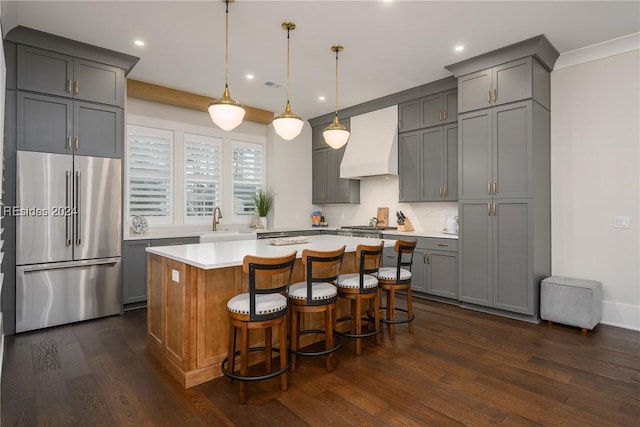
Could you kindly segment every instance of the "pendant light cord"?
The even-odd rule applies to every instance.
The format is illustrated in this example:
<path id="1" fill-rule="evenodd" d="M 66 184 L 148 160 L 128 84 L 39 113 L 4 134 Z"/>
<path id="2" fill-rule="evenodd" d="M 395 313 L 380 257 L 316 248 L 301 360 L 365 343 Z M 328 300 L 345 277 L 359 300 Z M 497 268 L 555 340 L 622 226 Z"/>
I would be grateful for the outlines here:
<path id="1" fill-rule="evenodd" d="M 226 27 L 225 36 L 225 87 L 228 87 L 228 55 L 229 33 L 229 1 L 227 0 L 225 2 L 226 6 L 225 21 L 225 29 Z"/>
<path id="2" fill-rule="evenodd" d="M 286 77 L 287 81 L 286 92 L 287 103 L 289 103 L 290 99 L 289 98 L 289 93 L 290 65 L 290 30 L 291 29 L 287 28 L 287 64 Z"/>
<path id="3" fill-rule="evenodd" d="M 340 50 L 336 49 L 336 55 L 335 76 L 335 115 L 337 118 L 338 114 L 338 59 L 339 51 Z"/>

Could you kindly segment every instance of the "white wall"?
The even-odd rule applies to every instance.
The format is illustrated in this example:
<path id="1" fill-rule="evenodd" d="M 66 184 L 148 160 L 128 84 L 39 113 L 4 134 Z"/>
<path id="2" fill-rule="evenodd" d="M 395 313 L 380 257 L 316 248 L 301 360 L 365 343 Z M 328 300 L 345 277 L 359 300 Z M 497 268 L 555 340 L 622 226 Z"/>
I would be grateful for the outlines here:
<path id="1" fill-rule="evenodd" d="M 603 283 L 603 323 L 640 330 L 640 131 L 640 52 L 636 34 L 633 50 L 622 53 L 614 45 L 619 45 L 619 41 L 614 41 L 611 50 L 602 45 L 561 56 L 551 76 L 551 174 L 552 196 L 552 274 L 599 280 Z M 630 229 L 613 228 L 616 215 L 629 216 Z M 614 56 L 607 56 L 606 52 L 614 52 Z"/>

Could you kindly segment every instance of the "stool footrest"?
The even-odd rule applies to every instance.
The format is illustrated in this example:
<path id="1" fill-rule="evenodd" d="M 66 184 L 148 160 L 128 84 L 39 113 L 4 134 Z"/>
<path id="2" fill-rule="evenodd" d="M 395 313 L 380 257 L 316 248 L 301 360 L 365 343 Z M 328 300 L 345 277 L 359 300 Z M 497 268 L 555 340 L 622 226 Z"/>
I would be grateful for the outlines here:
<path id="1" fill-rule="evenodd" d="M 250 376 L 244 376 L 240 375 L 230 372 L 227 368 L 228 360 L 228 356 L 221 362 L 221 370 L 224 375 L 235 380 L 242 381 L 258 381 L 273 378 L 283 374 L 288 371 L 291 365 L 291 361 L 289 359 L 285 367 L 273 372 L 262 375 Z M 266 347 L 250 347 L 248 352 L 266 351 Z M 273 352 L 280 353 L 280 348 L 272 348 L 271 351 Z M 233 356 L 239 355 L 242 351 L 236 351 Z"/>
<path id="2" fill-rule="evenodd" d="M 345 332 L 335 331 L 335 335 L 351 338 L 364 338 L 374 336 L 383 332 L 382 328 L 378 329 L 380 330 L 375 331 L 358 334 L 353 334 L 349 332 Z M 348 317 L 343 317 L 336 320 L 336 322 L 346 322 L 348 319 L 349 323 L 352 320 L 350 316 L 346 316 Z M 364 316 L 360 319 L 371 323 L 375 319 Z"/>
<path id="3" fill-rule="evenodd" d="M 403 319 L 390 320 L 383 318 L 382 317 L 380 321 L 381 323 L 390 324 L 395 324 L 408 323 L 412 322 L 415 318 L 415 315 L 413 315 L 409 318 Z M 403 308 L 399 308 L 397 307 L 393 310 L 402 312 L 407 314 L 408 316 L 408 310 Z M 380 307 L 380 310 L 387 310 L 387 307 Z M 370 317 L 369 315 L 370 320 L 374 320 Z"/>
<path id="4" fill-rule="evenodd" d="M 327 355 L 336 351 L 342 347 L 342 342 L 339 336 L 335 332 L 333 335 L 336 341 L 335 345 L 332 348 L 314 352 L 289 349 L 289 353 L 295 354 L 301 356 L 318 356 Z M 323 334 L 326 332 L 323 330 L 312 330 L 302 330 L 298 332 L 300 335 L 307 334 Z"/>

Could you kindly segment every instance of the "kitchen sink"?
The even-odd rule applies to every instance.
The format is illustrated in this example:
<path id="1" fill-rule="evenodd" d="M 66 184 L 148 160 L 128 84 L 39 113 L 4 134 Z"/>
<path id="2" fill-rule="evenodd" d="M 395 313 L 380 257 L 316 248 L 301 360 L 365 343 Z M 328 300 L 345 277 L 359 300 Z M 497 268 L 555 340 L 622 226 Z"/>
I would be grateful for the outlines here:
<path id="1" fill-rule="evenodd" d="M 256 231 L 226 230 L 221 230 L 219 231 L 212 231 L 204 233 L 199 236 L 199 243 L 218 242 L 226 241 L 245 240 L 252 240 L 256 239 Z"/>

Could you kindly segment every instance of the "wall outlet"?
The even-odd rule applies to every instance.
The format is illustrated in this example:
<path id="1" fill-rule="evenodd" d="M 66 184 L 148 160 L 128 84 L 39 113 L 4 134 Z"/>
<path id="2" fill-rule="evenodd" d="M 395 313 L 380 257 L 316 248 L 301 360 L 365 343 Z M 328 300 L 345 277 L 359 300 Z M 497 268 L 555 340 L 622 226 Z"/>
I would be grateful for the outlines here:
<path id="1" fill-rule="evenodd" d="M 614 228 L 629 229 L 630 227 L 630 220 L 629 216 L 614 216 Z"/>
<path id="2" fill-rule="evenodd" d="M 172 281 L 179 283 L 179 271 L 176 270 L 172 270 Z"/>

